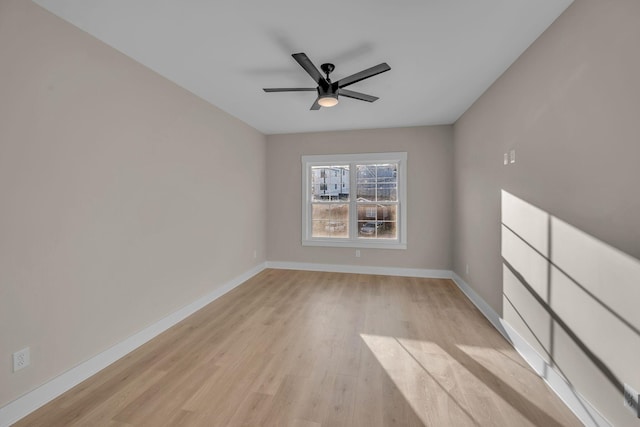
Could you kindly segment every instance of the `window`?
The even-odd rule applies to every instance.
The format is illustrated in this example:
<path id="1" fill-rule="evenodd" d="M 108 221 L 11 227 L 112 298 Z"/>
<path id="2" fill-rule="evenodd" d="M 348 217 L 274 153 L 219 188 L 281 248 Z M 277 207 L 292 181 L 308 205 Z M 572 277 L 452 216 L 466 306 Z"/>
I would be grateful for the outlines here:
<path id="1" fill-rule="evenodd" d="M 303 200 L 302 219 L 303 245 L 316 246 L 359 247 L 406 249 L 406 172 L 407 154 L 403 152 L 339 155 L 324 155 L 302 156 L 303 172 L 302 176 Z"/>

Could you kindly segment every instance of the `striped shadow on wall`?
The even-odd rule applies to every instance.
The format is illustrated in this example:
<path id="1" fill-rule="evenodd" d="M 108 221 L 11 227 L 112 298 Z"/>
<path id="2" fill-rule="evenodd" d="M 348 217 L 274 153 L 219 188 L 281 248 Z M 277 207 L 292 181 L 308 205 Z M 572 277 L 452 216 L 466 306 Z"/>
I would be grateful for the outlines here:
<path id="1" fill-rule="evenodd" d="M 640 301 L 640 262 L 506 191 L 502 191 L 503 316 L 505 321 L 540 354 L 546 363 L 543 369 L 553 369 L 567 380 L 575 390 L 615 425 L 638 425 L 639 420 L 623 407 L 623 384 L 627 383 L 637 390 L 640 386 L 640 370 L 637 366 L 640 349 L 640 310 L 636 307 Z"/>

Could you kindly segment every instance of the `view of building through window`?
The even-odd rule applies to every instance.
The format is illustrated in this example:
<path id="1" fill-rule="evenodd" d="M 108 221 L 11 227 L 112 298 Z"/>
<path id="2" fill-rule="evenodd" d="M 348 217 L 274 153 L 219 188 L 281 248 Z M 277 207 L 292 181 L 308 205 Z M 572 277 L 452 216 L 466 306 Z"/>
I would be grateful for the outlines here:
<path id="1" fill-rule="evenodd" d="M 364 239 L 397 239 L 397 213 L 398 163 L 385 163 L 383 164 L 355 164 L 355 201 L 353 205 L 357 212 L 357 237 Z M 326 237 L 348 238 L 350 234 L 349 225 L 350 221 L 351 189 L 350 165 L 323 165 L 311 167 L 311 205 L 312 237 Z"/>
<path id="2" fill-rule="evenodd" d="M 398 164 L 380 164 L 357 165 L 356 190 L 357 221 L 358 225 L 359 237 L 366 238 L 397 238 L 396 227 L 397 179 Z"/>
<path id="3" fill-rule="evenodd" d="M 339 165 L 337 166 L 311 166 L 311 189 L 312 205 L 311 209 L 312 229 L 312 237 L 336 237 L 345 238 L 349 237 L 349 203 L 335 203 L 338 201 L 349 202 L 350 182 L 349 165 Z"/>

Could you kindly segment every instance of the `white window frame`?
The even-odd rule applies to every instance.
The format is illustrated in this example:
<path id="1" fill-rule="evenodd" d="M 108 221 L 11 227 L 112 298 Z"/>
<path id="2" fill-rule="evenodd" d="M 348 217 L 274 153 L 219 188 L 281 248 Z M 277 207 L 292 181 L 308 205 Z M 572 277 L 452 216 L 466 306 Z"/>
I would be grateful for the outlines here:
<path id="1" fill-rule="evenodd" d="M 302 165 L 302 246 L 309 246 L 392 249 L 407 249 L 407 152 L 390 152 L 383 153 L 344 154 L 340 155 L 305 155 L 301 157 Z M 398 199 L 397 204 L 396 222 L 397 239 L 388 239 L 358 238 L 358 231 L 356 200 L 356 164 L 388 163 L 398 163 L 397 195 Z M 312 203 L 311 178 L 311 167 L 329 165 L 348 165 L 349 171 L 350 193 L 348 202 L 335 202 L 349 204 L 349 230 L 350 236 L 346 238 L 328 237 L 312 237 L 311 207 Z"/>

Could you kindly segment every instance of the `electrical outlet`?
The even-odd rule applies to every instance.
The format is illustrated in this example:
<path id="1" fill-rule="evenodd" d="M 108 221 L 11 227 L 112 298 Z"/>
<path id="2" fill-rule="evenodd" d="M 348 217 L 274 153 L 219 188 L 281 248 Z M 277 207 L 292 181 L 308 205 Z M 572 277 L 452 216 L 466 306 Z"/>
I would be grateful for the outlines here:
<path id="1" fill-rule="evenodd" d="M 16 372 L 30 365 L 30 351 L 29 347 L 28 347 L 14 353 L 13 354 L 13 371 Z"/>
<path id="2" fill-rule="evenodd" d="M 503 162 L 504 165 L 508 165 L 509 161 L 509 157 L 508 153 L 504 153 Z"/>
<path id="3" fill-rule="evenodd" d="M 639 419 L 640 417 L 640 410 L 639 403 L 640 397 L 637 391 L 635 391 L 632 387 L 627 384 L 624 384 L 624 407 L 628 407 Z"/>
<path id="4" fill-rule="evenodd" d="M 516 153 L 515 149 L 512 149 L 509 154 L 510 154 L 510 158 L 509 159 L 511 164 L 515 163 L 516 161 Z"/>
<path id="5" fill-rule="evenodd" d="M 361 255 L 361 253 L 359 249 L 356 249 L 355 251 L 355 255 L 356 257 L 360 257 Z"/>

